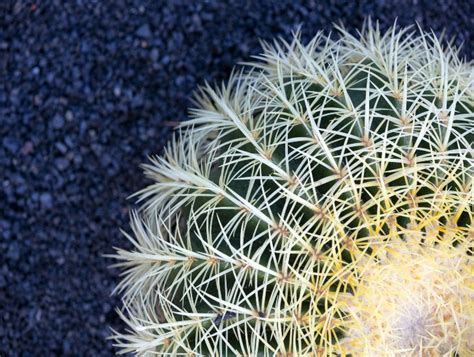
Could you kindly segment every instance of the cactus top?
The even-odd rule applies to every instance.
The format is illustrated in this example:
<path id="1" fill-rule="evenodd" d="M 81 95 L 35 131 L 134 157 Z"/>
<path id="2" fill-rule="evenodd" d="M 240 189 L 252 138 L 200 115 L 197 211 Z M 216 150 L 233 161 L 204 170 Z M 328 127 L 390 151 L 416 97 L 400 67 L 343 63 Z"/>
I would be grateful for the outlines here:
<path id="1" fill-rule="evenodd" d="M 263 45 L 265 51 L 218 89 L 206 84 L 197 95 L 191 121 L 185 122 L 162 156 L 151 158 L 144 171 L 153 182 L 138 194 L 143 207 L 131 217 L 133 250 L 118 249 L 116 256 L 126 271 L 117 289 L 125 304 L 120 313 L 130 330 L 113 336 L 122 351 L 149 355 L 276 356 L 369 356 L 474 355 L 473 251 L 473 169 L 474 107 L 472 63 L 460 61 L 455 48 L 442 46 L 434 35 L 393 29 L 383 33 L 369 22 L 356 38 L 343 29 L 335 40 L 320 33 L 304 46 L 296 33 L 292 42 L 279 41 Z"/>

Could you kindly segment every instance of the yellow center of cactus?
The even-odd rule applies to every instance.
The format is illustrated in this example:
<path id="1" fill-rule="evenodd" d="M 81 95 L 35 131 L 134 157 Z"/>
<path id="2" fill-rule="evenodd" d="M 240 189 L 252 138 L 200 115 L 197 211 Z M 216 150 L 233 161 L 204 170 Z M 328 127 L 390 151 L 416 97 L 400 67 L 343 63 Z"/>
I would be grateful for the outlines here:
<path id="1" fill-rule="evenodd" d="M 456 352 L 462 356 L 474 355 L 474 311 L 473 294 L 474 280 L 473 276 L 474 266 L 472 259 L 466 253 L 466 248 L 461 245 L 454 248 L 452 243 L 458 236 L 463 234 L 460 229 L 451 232 L 445 231 L 443 240 L 439 240 L 440 232 L 434 228 L 427 232 L 411 231 L 405 232 L 402 239 L 393 239 L 371 256 L 363 256 L 357 268 L 358 283 L 353 296 L 348 298 L 344 308 L 350 318 L 346 337 L 343 342 L 348 350 L 356 356 L 451 356 Z"/>

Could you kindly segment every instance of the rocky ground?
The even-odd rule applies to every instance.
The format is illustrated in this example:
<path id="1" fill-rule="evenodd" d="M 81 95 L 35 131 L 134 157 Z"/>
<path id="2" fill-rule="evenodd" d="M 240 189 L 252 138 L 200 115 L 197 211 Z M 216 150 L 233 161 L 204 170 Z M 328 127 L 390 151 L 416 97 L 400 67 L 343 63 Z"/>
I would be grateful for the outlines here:
<path id="1" fill-rule="evenodd" d="M 406 25 L 417 21 L 426 29 L 432 28 L 437 34 L 444 28 L 448 37 L 456 36 L 456 43 L 466 42 L 460 54 L 472 60 L 473 21 L 469 1 L 441 0 L 381 1 L 157 1 L 119 0 L 18 1 L 4 0 L 0 2 L 0 356 L 108 356 L 114 354 L 114 348 L 108 338 L 111 328 L 124 329 L 114 310 L 120 299 L 109 296 L 118 280 L 118 271 L 107 267 L 113 262 L 103 257 L 115 247 L 128 245 L 118 228 L 127 228 L 129 210 L 134 204 L 126 197 L 146 184 L 139 167 L 151 153 L 159 153 L 171 131 L 163 122 L 186 120 L 191 93 L 204 81 L 220 81 L 229 75 L 234 64 L 259 53 L 259 39 L 269 40 L 280 35 L 289 40 L 291 31 L 301 26 L 303 37 L 307 39 L 320 29 L 330 30 L 334 21 L 340 21 L 349 28 L 360 27 L 365 17 L 370 15 L 386 28 L 398 17 L 399 24 Z"/>

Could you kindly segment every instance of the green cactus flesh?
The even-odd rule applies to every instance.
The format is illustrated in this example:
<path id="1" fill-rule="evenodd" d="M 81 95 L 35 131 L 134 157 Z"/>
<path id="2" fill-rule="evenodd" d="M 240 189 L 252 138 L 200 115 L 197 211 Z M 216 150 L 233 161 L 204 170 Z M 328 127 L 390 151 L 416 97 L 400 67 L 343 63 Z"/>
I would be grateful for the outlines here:
<path id="1" fill-rule="evenodd" d="M 443 48 L 433 35 L 394 29 L 384 33 L 370 23 L 356 38 L 341 28 L 337 41 L 320 34 L 304 46 L 296 33 L 292 43 L 281 41 L 265 45 L 263 54 L 217 89 L 207 85 L 197 94 L 191 121 L 185 122 L 162 156 L 152 158 L 144 172 L 154 182 L 137 194 L 143 207 L 131 216 L 133 250 L 118 249 L 116 257 L 126 273 L 117 288 L 124 300 L 119 312 L 129 329 L 113 336 L 120 350 L 141 355 L 278 356 L 429 356 L 446 355 L 470 356 L 474 355 L 473 200 L 473 65 L 459 60 L 455 48 Z"/>

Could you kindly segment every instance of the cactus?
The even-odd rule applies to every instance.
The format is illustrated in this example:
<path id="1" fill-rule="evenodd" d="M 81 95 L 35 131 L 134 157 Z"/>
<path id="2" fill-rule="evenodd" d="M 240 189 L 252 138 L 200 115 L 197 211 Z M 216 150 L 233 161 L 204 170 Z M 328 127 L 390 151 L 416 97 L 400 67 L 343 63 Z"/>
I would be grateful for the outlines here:
<path id="1" fill-rule="evenodd" d="M 472 64 L 459 59 L 456 48 L 448 44 L 443 47 L 433 34 L 393 27 L 385 33 L 369 21 L 356 37 L 340 27 L 337 40 L 320 33 L 304 46 L 297 32 L 291 42 L 263 43 L 263 53 L 241 70 L 233 72 L 228 82 L 220 87 L 204 86 L 197 94 L 191 120 L 184 122 L 162 157 L 153 157 L 143 169 L 154 183 L 137 193 L 142 207 L 131 215 L 131 250 L 117 249 L 118 265 L 126 269 L 117 290 L 124 300 L 119 313 L 128 326 L 127 332 L 115 332 L 113 337 L 120 351 L 142 355 L 277 356 L 432 356 L 445 355 L 472 356 L 474 352 L 474 271 L 473 256 L 474 221 L 473 77 Z"/>

